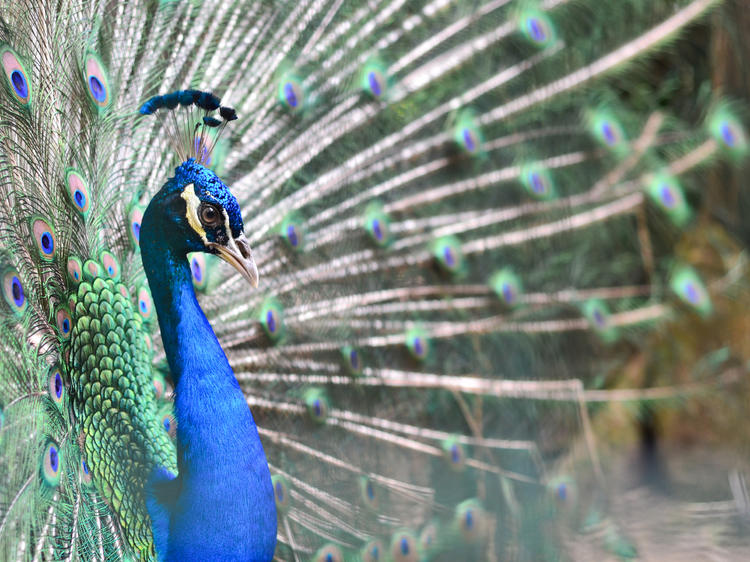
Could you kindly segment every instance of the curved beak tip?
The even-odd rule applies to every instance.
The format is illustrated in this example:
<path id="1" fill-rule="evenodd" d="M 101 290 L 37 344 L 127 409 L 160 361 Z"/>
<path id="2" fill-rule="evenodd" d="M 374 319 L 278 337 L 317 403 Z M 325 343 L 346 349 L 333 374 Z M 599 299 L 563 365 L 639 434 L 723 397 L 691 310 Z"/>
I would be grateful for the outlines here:
<path id="1" fill-rule="evenodd" d="M 231 241 L 227 245 L 211 244 L 211 247 L 216 250 L 218 256 L 231 265 L 257 290 L 259 277 L 257 267 L 254 261 L 249 243 L 243 233 L 239 236 Z"/>

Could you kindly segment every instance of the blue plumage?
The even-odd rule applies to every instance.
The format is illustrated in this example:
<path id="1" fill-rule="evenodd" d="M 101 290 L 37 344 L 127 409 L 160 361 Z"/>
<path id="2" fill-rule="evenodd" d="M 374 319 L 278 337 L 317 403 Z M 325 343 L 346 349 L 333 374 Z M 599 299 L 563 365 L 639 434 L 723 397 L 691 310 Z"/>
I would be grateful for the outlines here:
<path id="1" fill-rule="evenodd" d="M 158 554 L 166 560 L 271 560 L 276 544 L 276 510 L 269 469 L 252 415 L 224 353 L 196 299 L 187 254 L 193 251 L 211 251 L 204 238 L 214 241 L 242 235 L 242 222 L 237 201 L 214 173 L 191 160 L 179 166 L 174 175 L 154 197 L 144 213 L 140 235 L 142 258 L 158 317 L 167 359 L 175 386 L 175 413 L 177 421 L 177 478 L 158 467 L 147 487 L 149 513 L 151 517 Z M 232 233 L 223 232 L 224 220 L 201 236 L 187 218 L 191 203 L 182 197 L 185 189 L 194 200 L 215 203 L 227 214 Z"/>

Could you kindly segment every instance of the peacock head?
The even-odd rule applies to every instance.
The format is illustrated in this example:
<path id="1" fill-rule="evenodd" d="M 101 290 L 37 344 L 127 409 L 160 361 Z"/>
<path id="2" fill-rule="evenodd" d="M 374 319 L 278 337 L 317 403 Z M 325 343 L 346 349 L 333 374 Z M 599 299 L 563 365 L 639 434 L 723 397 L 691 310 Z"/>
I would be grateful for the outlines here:
<path id="1" fill-rule="evenodd" d="M 198 90 L 180 90 L 164 95 L 153 96 L 140 107 L 140 114 L 145 116 L 156 115 L 161 119 L 168 137 L 176 153 L 184 162 L 175 169 L 175 174 L 154 197 L 143 216 L 139 238 L 144 257 L 148 254 L 156 237 L 167 244 L 169 250 L 181 259 L 191 252 L 201 251 L 216 254 L 236 268 L 256 288 L 258 283 L 258 275 L 249 244 L 243 232 L 243 222 L 238 202 L 228 188 L 208 166 L 211 160 L 212 151 L 226 125 L 238 118 L 233 108 L 221 105 L 221 100 L 212 93 Z M 180 119 L 166 119 L 174 110 L 186 114 Z M 220 119 L 213 116 L 217 111 Z"/>
<path id="2" fill-rule="evenodd" d="M 238 202 L 228 188 L 214 172 L 190 158 L 177 167 L 174 175 L 153 198 L 144 214 L 140 239 L 141 247 L 148 246 L 151 236 L 160 235 L 172 251 L 181 257 L 187 253 L 199 251 L 215 254 L 232 265 L 256 288 L 258 283 L 258 274 L 249 243 L 243 232 L 243 222 Z"/>

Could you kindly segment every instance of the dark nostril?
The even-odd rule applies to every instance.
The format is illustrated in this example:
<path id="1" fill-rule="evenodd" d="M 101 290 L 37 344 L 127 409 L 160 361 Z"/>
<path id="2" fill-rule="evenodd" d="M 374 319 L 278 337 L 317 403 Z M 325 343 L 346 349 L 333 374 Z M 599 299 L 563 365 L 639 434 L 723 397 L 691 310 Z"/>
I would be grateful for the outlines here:
<path id="1" fill-rule="evenodd" d="M 251 250 L 248 241 L 242 238 L 236 240 L 237 245 L 240 252 L 245 259 L 250 259 L 252 256 Z"/>

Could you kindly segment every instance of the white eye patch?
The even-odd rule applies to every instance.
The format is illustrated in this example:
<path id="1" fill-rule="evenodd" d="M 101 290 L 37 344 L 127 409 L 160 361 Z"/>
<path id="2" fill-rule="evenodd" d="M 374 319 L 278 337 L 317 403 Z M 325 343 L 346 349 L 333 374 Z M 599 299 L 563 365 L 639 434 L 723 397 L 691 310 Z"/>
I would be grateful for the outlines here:
<path id="1" fill-rule="evenodd" d="M 188 223 L 199 236 L 206 245 L 210 244 L 205 230 L 198 216 L 198 212 L 201 202 L 200 198 L 195 194 L 194 185 L 193 183 L 186 185 L 181 193 L 181 197 L 186 201 L 186 211 Z M 221 208 L 224 219 L 225 227 L 227 235 L 231 243 L 232 239 L 230 235 L 231 231 L 228 215 L 225 209 Z"/>
<path id="2" fill-rule="evenodd" d="M 194 190 L 194 184 L 187 184 L 181 193 L 181 197 L 186 201 L 186 217 L 189 224 L 193 229 L 201 238 L 206 245 L 208 242 L 205 231 L 198 217 L 198 209 L 201 202 Z"/>

